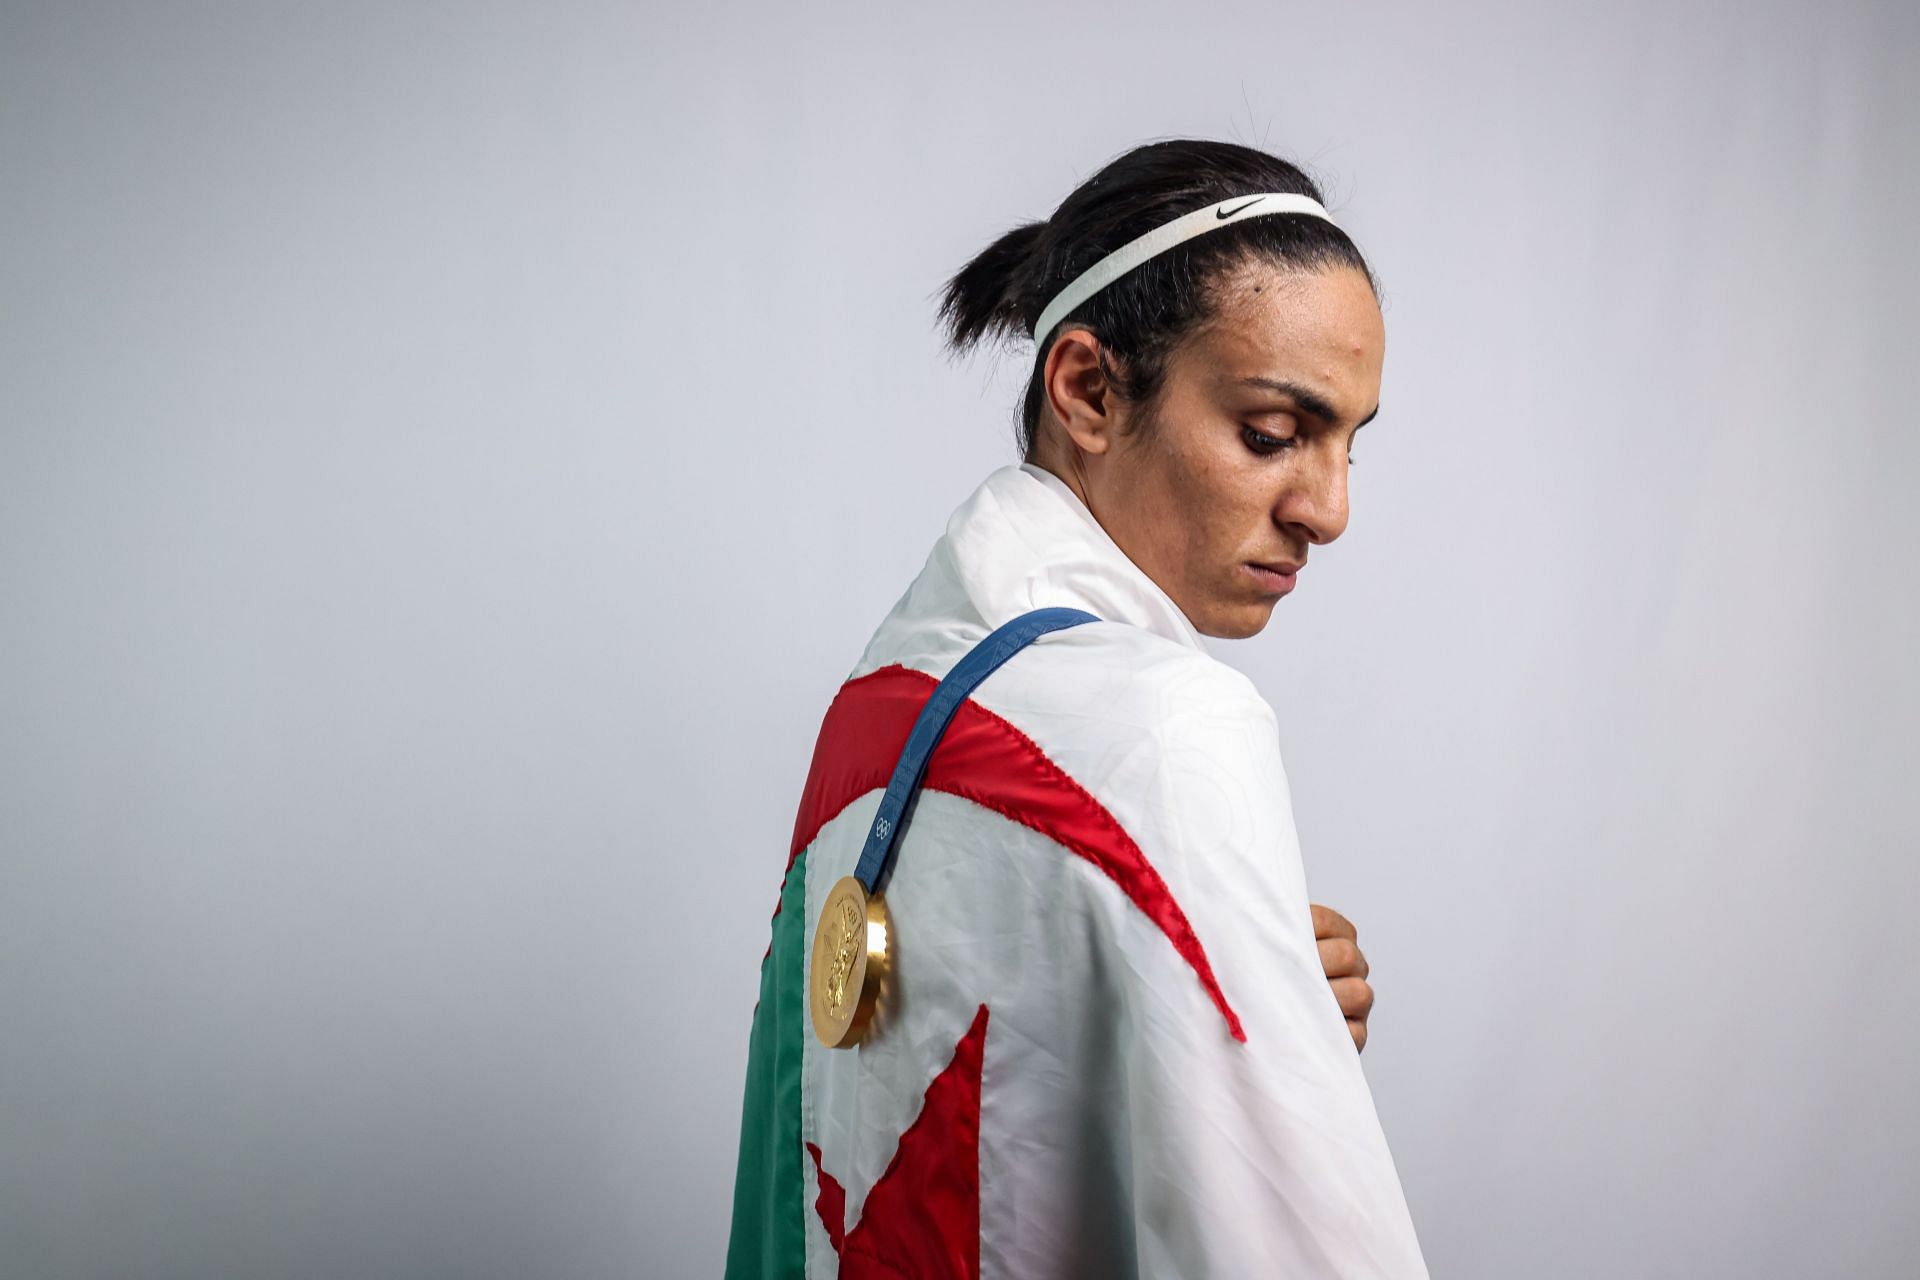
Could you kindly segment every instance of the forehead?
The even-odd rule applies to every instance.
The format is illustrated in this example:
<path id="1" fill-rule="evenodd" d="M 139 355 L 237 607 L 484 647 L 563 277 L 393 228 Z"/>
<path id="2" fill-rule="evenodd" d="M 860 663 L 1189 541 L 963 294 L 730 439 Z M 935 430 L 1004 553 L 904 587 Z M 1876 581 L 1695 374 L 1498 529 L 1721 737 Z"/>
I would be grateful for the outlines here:
<path id="1" fill-rule="evenodd" d="M 1384 326 L 1377 302 L 1362 272 L 1344 265 L 1321 271 L 1302 271 L 1258 263 L 1245 265 L 1223 277 L 1217 289 L 1214 320 L 1195 333 L 1184 351 L 1191 374 L 1224 394 L 1246 377 L 1269 377 L 1302 383 L 1321 393 L 1352 420 L 1366 415 L 1377 404 L 1384 351 Z"/>

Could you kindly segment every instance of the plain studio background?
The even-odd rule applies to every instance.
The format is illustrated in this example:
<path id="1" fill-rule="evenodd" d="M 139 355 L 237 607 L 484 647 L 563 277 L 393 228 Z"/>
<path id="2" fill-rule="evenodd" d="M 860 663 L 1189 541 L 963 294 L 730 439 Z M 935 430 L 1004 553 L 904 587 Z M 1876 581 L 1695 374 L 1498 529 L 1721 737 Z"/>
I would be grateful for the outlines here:
<path id="1" fill-rule="evenodd" d="M 1379 995 L 1364 1066 L 1436 1277 L 1911 1275 L 1920 1240 L 1917 890 L 1914 340 L 1918 11 L 1913 5 L 1433 5 L 837 6 L 5 6 L 0 42 L 0 1253 L 22 1277 L 714 1276 L 723 1256 L 749 1019 L 799 789 L 827 701 L 963 496 L 1006 461 L 1027 349 L 950 364 L 933 332 L 933 291 L 974 252 L 1136 142 L 1191 134 L 1262 144 L 1311 165 L 1384 282 L 1388 341 L 1382 416 L 1357 438 L 1350 523 L 1256 640 L 1216 645 L 1277 707 L 1313 896 L 1355 919 Z"/>

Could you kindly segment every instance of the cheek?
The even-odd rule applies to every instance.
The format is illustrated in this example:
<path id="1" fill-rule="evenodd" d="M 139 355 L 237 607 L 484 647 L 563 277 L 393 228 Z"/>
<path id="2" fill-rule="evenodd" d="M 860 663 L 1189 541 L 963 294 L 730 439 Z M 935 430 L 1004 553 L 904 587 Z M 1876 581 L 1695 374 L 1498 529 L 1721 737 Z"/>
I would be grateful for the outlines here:
<path id="1" fill-rule="evenodd" d="M 1182 496 L 1191 521 L 1191 547 L 1211 561 L 1238 560 L 1247 549 L 1266 510 L 1266 493 L 1271 487 L 1272 472 L 1262 467 L 1264 461 L 1241 449 L 1239 456 L 1221 449 L 1195 459 L 1187 471 L 1187 492 Z"/>
<path id="2" fill-rule="evenodd" d="M 1254 455 L 1231 433 L 1194 430 L 1161 437 L 1160 454 L 1140 478 L 1152 474 L 1151 494 L 1136 492 L 1139 514 L 1148 515 L 1153 560 L 1163 581 L 1182 583 L 1182 592 L 1193 604 L 1221 592 L 1233 592 L 1227 581 L 1237 572 L 1236 565 L 1262 545 L 1257 526 L 1265 516 L 1266 491 L 1272 488 L 1273 464 Z M 1206 417 L 1196 410 L 1194 420 Z"/>
<path id="3" fill-rule="evenodd" d="M 1168 489 L 1164 517 L 1160 520 L 1157 559 L 1167 580 L 1180 584 L 1180 593 L 1189 604 L 1196 605 L 1223 590 L 1222 576 L 1230 571 L 1238 549 L 1245 544 L 1244 537 L 1233 532 L 1230 521 L 1222 518 L 1220 489 L 1189 473 Z"/>

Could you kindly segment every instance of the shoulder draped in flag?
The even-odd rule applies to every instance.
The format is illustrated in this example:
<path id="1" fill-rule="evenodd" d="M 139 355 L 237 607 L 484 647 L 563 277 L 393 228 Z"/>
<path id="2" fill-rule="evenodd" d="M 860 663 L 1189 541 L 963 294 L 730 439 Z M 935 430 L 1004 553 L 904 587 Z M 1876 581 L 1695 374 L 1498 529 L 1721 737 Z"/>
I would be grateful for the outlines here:
<path id="1" fill-rule="evenodd" d="M 1247 679 L 1211 656 L 1179 608 L 1114 545 L 1070 489 L 1045 470 L 1027 463 L 993 472 L 954 514 L 922 571 L 880 627 L 824 716 L 779 883 L 750 1036 L 727 1277 L 1426 1277 L 1419 1245 L 1351 1036 L 1321 967 L 1273 712 Z M 985 635 L 1017 614 L 1050 605 L 1085 609 L 1103 619 L 1039 638 L 962 702 L 930 760 L 886 889 L 895 956 L 883 1008 L 855 1049 L 830 1050 L 813 1037 L 806 1004 L 810 939 L 828 888 L 852 870 L 913 720 L 940 679 Z"/>

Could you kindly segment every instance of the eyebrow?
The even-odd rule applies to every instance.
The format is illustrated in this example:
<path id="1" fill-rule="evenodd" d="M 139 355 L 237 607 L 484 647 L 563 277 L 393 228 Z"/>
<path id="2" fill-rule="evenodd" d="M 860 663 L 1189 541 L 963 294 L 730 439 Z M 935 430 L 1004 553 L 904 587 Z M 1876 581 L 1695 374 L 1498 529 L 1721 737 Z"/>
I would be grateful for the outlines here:
<path id="1" fill-rule="evenodd" d="M 1340 415 L 1328 400 L 1308 387 L 1292 381 L 1255 375 L 1242 378 L 1239 384 L 1267 390 L 1288 396 L 1307 414 L 1329 424 L 1339 422 Z M 1355 431 L 1375 419 L 1380 409 L 1377 403 L 1373 410 L 1355 424 Z"/>

